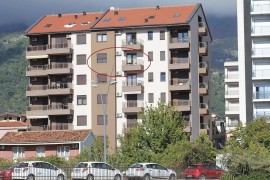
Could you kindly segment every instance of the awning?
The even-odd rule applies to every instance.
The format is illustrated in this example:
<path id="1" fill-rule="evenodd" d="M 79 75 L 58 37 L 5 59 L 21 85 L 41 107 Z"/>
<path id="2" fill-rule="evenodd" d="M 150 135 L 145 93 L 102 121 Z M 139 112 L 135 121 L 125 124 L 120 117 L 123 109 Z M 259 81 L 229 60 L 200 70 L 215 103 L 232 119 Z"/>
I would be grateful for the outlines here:
<path id="1" fill-rule="evenodd" d="M 26 59 L 39 59 L 48 58 L 48 55 L 41 55 L 37 56 L 26 56 Z"/>

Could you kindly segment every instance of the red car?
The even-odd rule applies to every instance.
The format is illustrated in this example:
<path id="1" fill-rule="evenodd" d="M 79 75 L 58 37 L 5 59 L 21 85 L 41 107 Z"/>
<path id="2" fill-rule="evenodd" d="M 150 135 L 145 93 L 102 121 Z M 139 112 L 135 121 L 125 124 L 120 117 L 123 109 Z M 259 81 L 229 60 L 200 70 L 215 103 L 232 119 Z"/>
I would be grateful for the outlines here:
<path id="1" fill-rule="evenodd" d="M 0 171 L 0 180 L 11 180 L 12 178 L 12 173 L 14 172 L 14 168 L 17 166 L 15 165 L 13 166 L 12 166 L 9 168 L 5 170 Z"/>
<path id="2" fill-rule="evenodd" d="M 193 165 L 189 165 L 187 169 L 185 169 L 185 178 L 187 179 L 191 178 L 192 180 L 193 178 L 200 179 L 216 179 L 220 178 L 222 174 L 226 172 L 227 171 L 223 170 L 215 165 L 213 164 L 191 164 Z"/>

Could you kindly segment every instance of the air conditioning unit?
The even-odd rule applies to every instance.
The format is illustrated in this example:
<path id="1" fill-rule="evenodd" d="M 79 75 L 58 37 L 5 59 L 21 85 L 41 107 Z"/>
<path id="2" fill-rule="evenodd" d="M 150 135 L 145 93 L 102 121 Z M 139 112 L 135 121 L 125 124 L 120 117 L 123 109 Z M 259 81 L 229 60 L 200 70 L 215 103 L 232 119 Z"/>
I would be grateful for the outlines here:
<path id="1" fill-rule="evenodd" d="M 122 136 L 122 134 L 117 134 L 117 139 L 120 139 Z"/>
<path id="2" fill-rule="evenodd" d="M 122 54 L 122 52 L 120 51 L 116 51 L 116 56 L 121 56 Z"/>
<path id="3" fill-rule="evenodd" d="M 37 41 L 37 37 L 32 37 L 31 40 L 32 42 L 36 42 Z"/>
<path id="4" fill-rule="evenodd" d="M 37 77 L 33 77 L 32 80 L 33 81 L 37 81 Z"/>
<path id="5" fill-rule="evenodd" d="M 72 116 L 70 115 L 66 117 L 68 118 L 66 119 L 72 119 Z"/>
<path id="6" fill-rule="evenodd" d="M 122 71 L 117 71 L 116 74 L 116 76 L 122 76 Z"/>
<path id="7" fill-rule="evenodd" d="M 122 113 L 117 113 L 116 116 L 118 118 L 122 118 Z"/>
<path id="8" fill-rule="evenodd" d="M 69 34 L 65 36 L 67 37 L 65 38 L 70 39 L 71 37 L 71 35 Z"/>
<path id="9" fill-rule="evenodd" d="M 122 92 L 117 92 L 116 95 L 116 97 L 122 97 Z"/>
<path id="10" fill-rule="evenodd" d="M 115 35 L 121 35 L 122 33 L 122 31 L 116 31 Z"/>
<path id="11" fill-rule="evenodd" d="M 72 148 L 74 149 L 78 149 L 79 148 L 79 144 L 77 142 L 76 144 L 72 144 Z"/>

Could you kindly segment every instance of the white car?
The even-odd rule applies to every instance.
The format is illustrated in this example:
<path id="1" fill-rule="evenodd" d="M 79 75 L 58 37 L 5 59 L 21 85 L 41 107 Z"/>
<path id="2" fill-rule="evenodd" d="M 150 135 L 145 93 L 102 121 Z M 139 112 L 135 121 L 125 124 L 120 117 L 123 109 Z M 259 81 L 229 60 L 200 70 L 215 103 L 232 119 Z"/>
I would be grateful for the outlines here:
<path id="1" fill-rule="evenodd" d="M 72 180 L 86 179 L 87 180 L 105 180 L 103 179 L 110 180 L 122 180 L 122 176 L 123 177 L 121 172 L 110 165 L 106 163 L 102 162 L 79 162 L 73 170 L 71 174 L 71 176 Z"/>
<path id="2" fill-rule="evenodd" d="M 137 179 L 149 180 L 152 179 L 160 179 L 175 180 L 176 178 L 176 172 L 170 169 L 168 169 L 159 164 L 155 163 L 135 163 L 137 164 L 133 164 L 125 173 L 125 174 L 128 179 L 128 180 Z"/>
<path id="3" fill-rule="evenodd" d="M 57 180 L 64 180 L 66 179 L 66 175 L 64 171 L 57 167 L 47 162 L 41 161 L 24 161 L 26 162 L 21 162 L 17 164 L 12 175 L 12 179 L 29 180 L 48 180 L 52 179 Z"/>

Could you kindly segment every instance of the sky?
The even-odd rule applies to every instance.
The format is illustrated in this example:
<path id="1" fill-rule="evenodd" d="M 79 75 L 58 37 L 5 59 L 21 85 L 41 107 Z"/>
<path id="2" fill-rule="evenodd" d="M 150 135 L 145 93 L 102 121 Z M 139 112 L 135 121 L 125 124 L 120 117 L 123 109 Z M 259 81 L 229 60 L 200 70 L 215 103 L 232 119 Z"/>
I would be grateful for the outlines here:
<path id="1" fill-rule="evenodd" d="M 167 6 L 188 4 L 201 3 L 203 6 L 206 16 L 232 16 L 236 15 L 236 0 L 0 0 L 0 25 L 6 24 L 21 23 L 28 25 L 30 25 L 45 15 L 49 14 L 68 13 L 80 13 L 84 11 L 89 12 L 97 12 L 104 11 L 111 7 L 120 8 L 145 7 L 153 7 L 157 5 L 163 6 Z"/>

